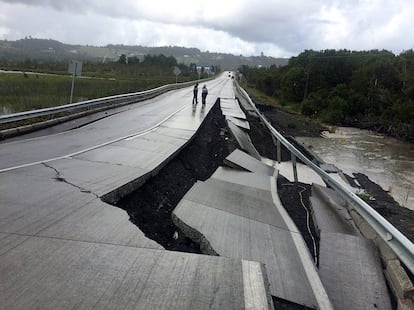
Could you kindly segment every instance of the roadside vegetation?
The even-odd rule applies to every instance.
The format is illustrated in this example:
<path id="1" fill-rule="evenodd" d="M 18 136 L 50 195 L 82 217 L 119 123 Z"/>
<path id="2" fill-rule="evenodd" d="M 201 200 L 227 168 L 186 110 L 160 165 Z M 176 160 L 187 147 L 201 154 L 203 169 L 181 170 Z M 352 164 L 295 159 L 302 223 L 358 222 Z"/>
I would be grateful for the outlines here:
<path id="1" fill-rule="evenodd" d="M 162 55 L 145 55 L 142 61 L 136 57 L 128 57 L 121 55 L 118 61 L 108 63 L 84 62 L 82 70 L 82 77 L 76 77 L 73 102 L 75 102 L 118 94 L 141 91 L 176 82 L 176 77 L 172 69 L 177 66 L 181 72 L 178 78 L 178 83 L 198 79 L 199 75 L 195 67 L 178 64 L 175 58 Z M 68 62 L 40 62 L 36 60 L 27 60 L 23 62 L 0 60 L 0 70 L 23 71 L 17 74 L 5 73 L 0 73 L 0 114 L 4 114 L 60 105 L 69 103 L 72 78 L 68 72 Z M 207 77 L 207 73 L 201 71 L 200 78 Z"/>
<path id="2" fill-rule="evenodd" d="M 336 125 L 351 126 L 370 129 L 414 142 L 414 50 L 409 50 L 397 56 L 390 52 L 377 50 L 357 52 L 345 50 L 327 50 L 319 52 L 308 50 L 295 57 L 291 58 L 288 65 L 283 67 L 255 68 L 244 66 L 240 68 L 245 85 L 259 91 L 272 98 L 276 99 L 282 105 L 325 123 Z"/>

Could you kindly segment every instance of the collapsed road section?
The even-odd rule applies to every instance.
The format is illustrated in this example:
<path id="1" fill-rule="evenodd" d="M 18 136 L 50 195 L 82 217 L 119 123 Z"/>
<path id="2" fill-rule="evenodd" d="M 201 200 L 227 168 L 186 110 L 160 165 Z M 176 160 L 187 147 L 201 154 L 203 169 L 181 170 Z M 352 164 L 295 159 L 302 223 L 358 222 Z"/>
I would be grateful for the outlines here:
<path id="1" fill-rule="evenodd" d="M 227 125 L 214 121 L 219 127 L 215 134 L 203 125 L 192 142 L 153 178 L 138 191 L 120 201 L 118 205 L 126 209 L 135 223 L 143 230 L 141 220 L 157 231 L 152 233 L 153 238 L 167 239 L 166 245 L 176 250 L 195 252 L 193 248 L 185 248 L 190 244 L 206 254 L 264 262 L 274 304 L 288 309 L 313 308 L 343 308 L 364 309 L 368 307 L 391 309 L 389 295 L 380 262 L 372 243 L 365 240 L 340 234 L 340 224 L 331 224 L 339 227 L 339 231 L 322 231 L 323 216 L 314 218 L 319 206 L 314 200 L 310 205 L 311 184 L 298 184 L 290 182 L 283 176 L 272 182 L 275 163 L 269 166 L 263 163 L 250 139 L 241 128 L 248 129 L 245 122 L 228 113 L 229 103 L 227 98 L 221 101 L 221 109 L 225 115 Z M 213 146 L 220 142 L 220 150 L 227 151 L 214 153 L 217 170 L 211 166 L 208 173 L 201 176 L 198 172 L 205 162 L 198 157 L 212 156 L 207 143 L 200 147 L 207 140 Z M 353 288 L 366 287 L 367 291 L 362 294 L 342 287 L 348 287 L 351 282 Z M 339 240 L 343 240 L 342 252 L 332 251 Z M 211 118 L 220 119 L 219 111 L 215 109 L 211 111 Z M 163 221 L 168 221 L 169 230 L 159 229 Z M 343 271 L 339 266 L 347 268 L 346 277 L 340 277 Z M 173 175 L 182 176 L 174 180 L 168 174 L 174 171 Z M 353 263 L 354 259 L 364 263 L 356 267 Z M 281 195 L 280 199 L 271 188 L 277 189 Z M 322 256 L 318 247 L 322 239 Z M 201 148 L 207 151 L 205 155 L 200 154 Z M 148 210 L 153 213 L 146 219 Z M 183 166 L 178 171 L 176 166 Z M 335 274 L 334 279 L 328 274 Z M 176 191 L 181 193 L 175 197 Z"/>
<path id="2" fill-rule="evenodd" d="M 0 268 L 2 291 L 0 302 L 8 308 L 49 308 L 70 307 L 97 308 L 216 309 L 295 309 L 314 308 L 363 309 L 370 308 L 387 309 L 391 307 L 382 269 L 374 244 L 360 237 L 358 222 L 348 230 L 333 230 L 338 225 L 330 219 L 337 208 L 324 198 L 326 186 L 312 175 L 300 172 L 300 182 L 294 185 L 283 164 L 262 157 L 248 135 L 251 124 L 247 123 L 234 95 L 231 81 L 226 81 L 222 87 L 220 105 L 209 102 L 205 111 L 201 106 L 186 107 L 155 129 L 109 143 L 102 147 L 69 157 L 0 173 L 1 181 L 13 180 L 20 184 L 32 184 L 19 198 L 9 182 L 0 182 L 1 203 Z M 341 223 L 351 220 L 345 211 L 335 217 Z M 128 222 L 128 213 L 130 218 L 139 228 Z M 341 249 L 335 248 L 340 240 Z M 207 256 L 199 253 L 221 256 Z"/>

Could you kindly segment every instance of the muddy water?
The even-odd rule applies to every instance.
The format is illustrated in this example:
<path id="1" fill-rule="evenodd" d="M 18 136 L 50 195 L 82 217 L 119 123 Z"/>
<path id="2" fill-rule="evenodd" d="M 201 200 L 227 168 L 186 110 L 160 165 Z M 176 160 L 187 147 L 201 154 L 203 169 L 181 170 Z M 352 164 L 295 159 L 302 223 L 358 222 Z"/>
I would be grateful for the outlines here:
<path id="1" fill-rule="evenodd" d="M 352 176 L 352 173 L 357 172 L 365 174 L 373 181 L 380 185 L 383 189 L 388 191 L 399 204 L 414 211 L 414 145 L 409 143 L 405 143 L 389 137 L 378 135 L 368 131 L 351 128 L 338 127 L 335 133 L 324 133 L 324 138 L 320 138 L 298 137 L 299 141 L 312 146 L 312 150 L 322 158 L 326 162 L 334 164 L 343 171 Z"/>

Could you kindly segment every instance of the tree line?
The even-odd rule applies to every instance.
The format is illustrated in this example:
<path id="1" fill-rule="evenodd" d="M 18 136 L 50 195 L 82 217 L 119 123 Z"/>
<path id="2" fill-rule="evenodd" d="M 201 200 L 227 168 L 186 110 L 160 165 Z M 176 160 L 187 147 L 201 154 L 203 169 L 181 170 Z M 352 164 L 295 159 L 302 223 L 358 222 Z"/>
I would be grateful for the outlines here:
<path id="1" fill-rule="evenodd" d="M 269 96 L 277 98 L 282 105 L 290 105 L 301 111 L 302 114 L 318 119 L 326 123 L 372 129 L 414 142 L 414 53 L 412 49 L 397 55 L 385 50 L 358 51 L 340 50 L 328 50 L 320 51 L 306 50 L 297 56 L 290 59 L 288 65 L 281 67 L 273 66 L 266 68 L 252 68 L 244 65 L 239 69 L 249 86 L 256 88 Z"/>
<path id="2" fill-rule="evenodd" d="M 198 79 L 199 75 L 194 64 L 187 65 L 177 62 L 176 58 L 170 56 L 168 57 L 162 54 L 158 55 L 144 55 L 142 59 L 136 56 L 127 56 L 123 53 L 117 60 L 105 62 L 105 63 L 93 61 L 83 61 L 82 75 L 94 77 L 109 77 L 124 78 L 128 79 L 133 78 L 150 78 L 159 77 L 170 78 L 175 81 L 175 75 L 173 71 L 174 67 L 178 67 L 181 72 L 179 76 L 179 80 L 184 81 Z M 0 59 L 0 68 L 5 70 L 36 71 L 45 73 L 68 74 L 68 61 L 44 61 L 36 59 L 27 59 L 23 61 Z M 204 78 L 209 75 L 202 70 L 200 78 Z M 217 72 L 220 70 L 216 65 L 212 72 Z"/>

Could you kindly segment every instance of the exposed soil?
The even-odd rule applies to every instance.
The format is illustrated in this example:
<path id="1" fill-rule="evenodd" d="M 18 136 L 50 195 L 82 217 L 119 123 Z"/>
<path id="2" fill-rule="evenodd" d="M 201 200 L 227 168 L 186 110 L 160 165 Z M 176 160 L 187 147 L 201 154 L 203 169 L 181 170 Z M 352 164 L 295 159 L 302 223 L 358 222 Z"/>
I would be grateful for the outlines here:
<path id="1" fill-rule="evenodd" d="M 412 242 L 414 242 L 414 212 L 406 208 L 402 207 L 385 191 L 378 185 L 370 180 L 367 176 L 361 173 L 354 173 L 355 178 L 374 200 L 368 199 L 366 202 L 381 215 L 385 218 L 394 226 L 399 230 Z"/>
<path id="2" fill-rule="evenodd" d="M 271 123 L 274 128 L 285 137 L 294 136 L 315 137 L 319 137 L 321 134 L 321 132 L 327 130 L 327 128 L 315 122 L 308 119 L 302 115 L 295 113 L 287 111 L 281 108 L 272 106 L 262 103 L 257 100 L 253 98 L 253 100 L 260 111 L 265 114 L 266 117 Z"/>
<path id="3" fill-rule="evenodd" d="M 311 214 L 310 201 L 311 189 L 311 185 L 298 182 L 298 183 L 289 182 L 285 177 L 278 175 L 277 185 L 278 193 L 282 204 L 300 231 L 310 252 L 313 259 L 317 262 L 319 257 L 319 240 L 315 228 Z"/>
<path id="4" fill-rule="evenodd" d="M 171 214 L 181 199 L 197 180 L 207 180 L 223 162 L 224 158 L 230 154 L 229 146 L 233 145 L 231 136 L 227 133 L 225 121 L 218 104 L 211 109 L 192 141 L 155 176 L 151 178 L 139 189 L 117 202 L 117 206 L 126 210 L 132 222 L 139 227 L 147 237 L 157 242 L 169 250 L 197 253 L 201 253 L 200 246 L 184 235 L 172 222 Z"/>
<path id="5" fill-rule="evenodd" d="M 275 309 L 280 310 L 304 310 L 313 309 L 303 305 L 299 305 L 291 302 L 290 301 L 279 298 L 272 295 L 272 299 L 274 306 Z"/>
<path id="6" fill-rule="evenodd" d="M 304 136 L 319 137 L 326 128 L 320 125 L 304 119 L 301 120 L 299 115 L 287 112 L 268 105 L 259 104 L 258 107 L 275 129 L 279 131 L 285 138 L 312 161 L 318 161 L 311 153 L 293 138 L 295 136 Z M 260 122 L 258 117 L 251 116 L 247 111 L 245 107 L 249 104 L 241 97 L 238 99 L 243 109 L 250 124 L 250 130 L 249 134 L 253 143 L 260 154 L 264 157 L 275 160 L 277 159 L 277 149 L 273 138 L 268 129 Z M 290 161 L 291 157 L 290 153 L 282 144 L 281 151 L 281 161 Z"/>

